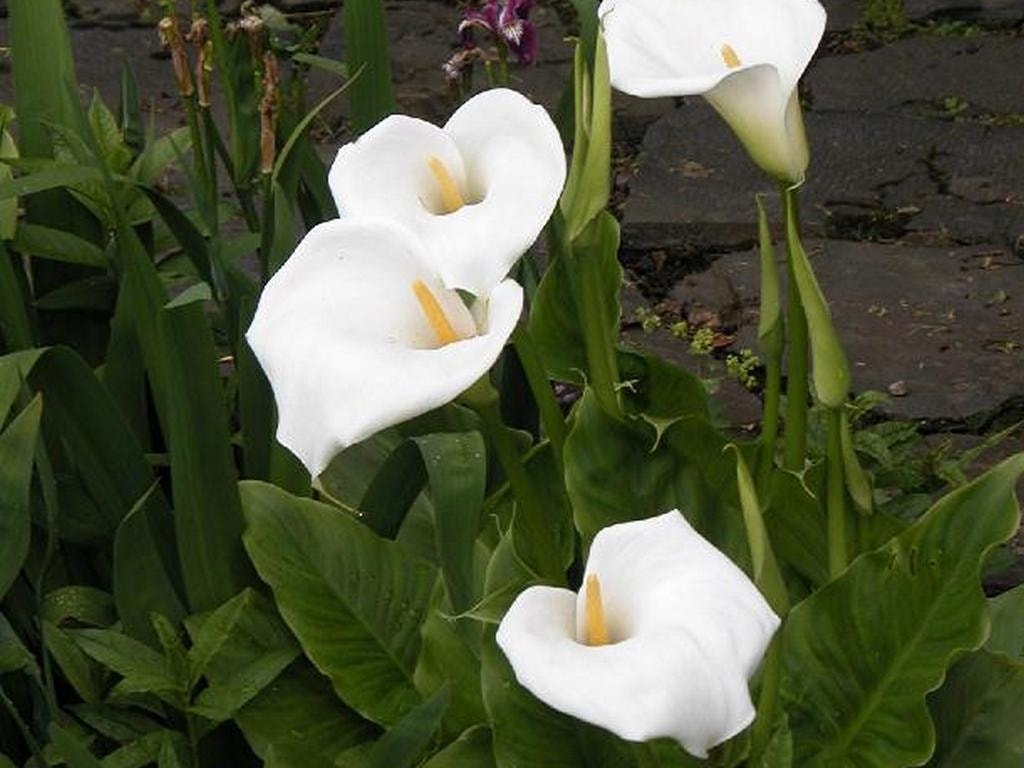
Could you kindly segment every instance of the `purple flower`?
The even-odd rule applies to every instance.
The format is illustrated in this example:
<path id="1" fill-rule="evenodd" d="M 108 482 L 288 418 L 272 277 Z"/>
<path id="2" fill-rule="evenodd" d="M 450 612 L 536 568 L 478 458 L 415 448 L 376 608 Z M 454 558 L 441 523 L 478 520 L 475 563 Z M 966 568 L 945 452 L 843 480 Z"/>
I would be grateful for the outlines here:
<path id="1" fill-rule="evenodd" d="M 492 35 L 498 45 L 503 46 L 514 55 L 519 63 L 530 64 L 535 63 L 537 52 L 537 39 L 535 27 L 528 17 L 533 5 L 534 0 L 487 0 L 481 9 L 467 9 L 459 26 L 459 31 L 465 45 L 473 45 L 472 36 L 473 29 L 480 29 Z"/>

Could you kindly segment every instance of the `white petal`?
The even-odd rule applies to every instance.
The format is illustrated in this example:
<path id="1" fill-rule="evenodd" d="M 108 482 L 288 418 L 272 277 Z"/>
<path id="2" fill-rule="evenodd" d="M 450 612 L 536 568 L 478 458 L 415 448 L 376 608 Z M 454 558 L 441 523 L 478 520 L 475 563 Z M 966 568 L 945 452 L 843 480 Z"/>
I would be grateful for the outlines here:
<path id="1" fill-rule="evenodd" d="M 279 415 L 278 440 L 298 456 L 314 477 L 338 451 L 382 429 L 446 403 L 464 391 L 491 367 L 519 318 L 522 305 L 522 289 L 511 280 L 498 285 L 487 301 L 479 327 L 456 293 L 445 289 L 413 235 L 388 221 L 363 219 L 327 222 L 314 228 L 265 288 L 247 337 L 274 389 Z M 478 334 L 439 348 L 411 286 L 420 279 L 432 290 L 458 334 Z"/>
<path id="2" fill-rule="evenodd" d="M 639 96 L 661 96 L 703 94 L 727 76 L 752 66 L 769 65 L 777 69 L 784 93 L 793 89 L 810 60 L 824 32 L 825 11 L 817 0 L 602 0 L 599 10 L 607 43 L 612 84 L 618 89 Z M 727 44 L 742 64 L 732 69 L 721 52 Z"/>
<path id="3" fill-rule="evenodd" d="M 756 163 L 773 176 L 791 182 L 802 181 L 809 157 L 796 88 L 820 40 L 825 27 L 825 11 L 817 0 L 604 0 L 599 9 L 607 42 L 612 85 L 622 91 L 643 97 L 704 94 L 738 135 Z"/>
<path id="4" fill-rule="evenodd" d="M 353 143 L 341 148 L 331 169 L 330 184 L 342 217 L 373 216 L 390 218 L 412 229 L 423 241 L 446 285 L 484 296 L 505 277 L 512 265 L 534 243 L 557 202 L 566 174 L 564 153 L 556 128 L 545 110 L 512 90 L 495 88 L 470 99 L 454 114 L 443 130 L 417 119 L 397 116 L 386 119 Z M 439 213 L 436 185 L 427 164 L 431 155 L 438 157 L 450 171 L 468 204 L 453 213 Z"/>
<path id="5" fill-rule="evenodd" d="M 503 619 L 496 636 L 520 683 L 548 705 L 633 741 L 672 737 L 698 757 L 748 726 L 755 714 L 746 688 L 779 622 L 746 575 L 691 528 L 677 511 L 659 517 L 605 528 L 594 538 L 586 574 L 597 573 L 613 644 L 591 647 L 578 642 L 577 623 L 582 621 L 583 595 L 546 587 L 529 588 L 518 597 Z"/>
<path id="6" fill-rule="evenodd" d="M 803 180 L 809 161 L 809 152 L 797 90 L 782 91 L 778 72 L 770 64 L 745 69 L 724 79 L 704 95 L 726 121 L 747 149 L 755 163 L 774 177 L 795 183 Z"/>

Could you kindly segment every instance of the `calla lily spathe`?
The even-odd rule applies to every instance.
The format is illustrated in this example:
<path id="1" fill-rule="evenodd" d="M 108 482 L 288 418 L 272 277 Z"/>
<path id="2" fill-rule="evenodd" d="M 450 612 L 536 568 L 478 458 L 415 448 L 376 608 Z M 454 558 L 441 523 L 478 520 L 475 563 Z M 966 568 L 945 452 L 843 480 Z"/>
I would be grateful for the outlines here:
<path id="1" fill-rule="evenodd" d="M 521 315 L 523 291 L 512 279 L 503 281 L 467 308 L 458 292 L 446 288 L 420 242 L 403 227 L 385 220 L 331 220 L 312 229 L 265 287 L 246 337 L 269 379 L 278 406 L 278 440 L 300 459 L 314 478 L 336 453 L 380 430 L 445 404 L 467 389 L 493 365 Z"/>
<path id="2" fill-rule="evenodd" d="M 602 0 L 599 10 L 606 38 L 612 86 L 620 90 L 640 97 L 703 95 L 724 118 L 744 144 L 755 162 L 775 178 L 794 183 L 802 181 L 810 158 L 797 91 L 798 82 L 819 43 L 825 27 L 826 12 L 817 0 Z"/>
<path id="3" fill-rule="evenodd" d="M 498 88 L 474 96 L 453 114 L 443 129 L 422 120 L 402 115 L 390 116 L 355 141 L 339 149 L 328 180 L 342 218 L 369 216 L 388 218 L 407 226 L 425 243 L 446 286 L 485 296 L 534 242 L 555 207 L 566 176 L 566 161 L 559 135 L 546 110 L 511 90 Z"/>
<path id="4" fill-rule="evenodd" d="M 496 637 L 520 684 L 551 707 L 604 728 L 631 742 L 671 736 L 693 755 L 703 758 L 709 749 L 743 730 L 755 717 L 746 682 L 756 670 L 779 621 L 757 589 L 740 569 L 696 532 L 676 510 L 656 517 L 611 526 L 600 531 L 592 542 L 581 593 L 545 586 L 530 587 L 519 595 L 502 620 Z"/>

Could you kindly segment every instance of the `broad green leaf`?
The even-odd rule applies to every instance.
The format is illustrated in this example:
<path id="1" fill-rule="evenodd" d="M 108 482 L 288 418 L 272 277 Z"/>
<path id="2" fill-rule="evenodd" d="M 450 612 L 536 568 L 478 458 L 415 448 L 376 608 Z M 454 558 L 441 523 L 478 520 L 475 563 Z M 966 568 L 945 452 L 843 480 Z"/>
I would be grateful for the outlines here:
<path id="1" fill-rule="evenodd" d="M 482 685 L 485 704 L 491 720 L 495 764 L 501 768 L 512 768 L 516 766 L 543 766 L 547 768 L 577 768 L 584 765 L 593 768 L 633 768 L 636 764 L 627 745 L 607 732 L 583 723 L 549 708 L 518 685 L 510 666 L 493 639 L 493 631 L 484 644 Z"/>
<path id="2" fill-rule="evenodd" d="M 328 681 L 314 670 L 307 662 L 300 660 L 287 670 L 237 714 L 236 719 L 256 754 L 265 756 L 270 745 L 296 748 L 327 758 L 331 763 L 343 751 L 372 737 L 377 730 L 373 725 L 360 718 L 337 699 Z"/>
<path id="3" fill-rule="evenodd" d="M 433 693 L 448 685 L 451 690 L 451 701 L 444 716 L 444 733 L 453 735 L 487 720 L 480 691 L 480 660 L 467 643 L 474 642 L 479 655 L 479 627 L 468 625 L 459 626 L 454 619 L 442 616 L 438 604 L 443 593 L 442 589 L 436 588 L 434 601 L 422 628 L 422 647 L 415 672 L 415 684 L 422 694 Z"/>
<path id="4" fill-rule="evenodd" d="M 18 149 L 8 129 L 4 120 L 0 117 L 0 182 L 7 183 L 13 179 L 13 169 L 4 160 L 14 159 L 18 158 Z M 14 237 L 18 221 L 18 201 L 13 198 L 0 202 L 0 240 L 8 240 Z"/>
<path id="5" fill-rule="evenodd" d="M 416 765 L 420 756 L 429 744 L 434 733 L 438 728 L 450 701 L 450 689 L 446 685 L 407 714 L 392 728 L 387 731 L 374 745 L 367 755 L 367 768 L 411 768 Z"/>
<path id="6" fill-rule="evenodd" d="M 111 170 L 118 172 L 126 170 L 131 161 L 132 153 L 125 144 L 124 139 L 115 116 L 103 102 L 98 91 L 94 90 L 87 114 L 90 128 L 100 151 L 100 155 Z"/>
<path id="7" fill-rule="evenodd" d="M 989 610 L 991 618 L 991 634 L 985 646 L 989 651 L 1006 654 L 1014 659 L 1024 660 L 1024 583 L 996 597 L 989 600 Z"/>
<path id="8" fill-rule="evenodd" d="M 827 547 L 822 506 L 798 475 L 781 469 L 771 472 L 764 519 L 778 560 L 793 569 L 811 584 L 819 586 L 828 582 Z"/>
<path id="9" fill-rule="evenodd" d="M 710 419 L 707 391 L 700 379 L 679 366 L 655 356 L 620 350 L 618 354 L 619 367 L 622 380 L 627 383 L 622 394 L 626 412 L 637 416 L 654 426 L 659 436 L 671 425 L 682 418 L 692 416 Z"/>
<path id="10" fill-rule="evenodd" d="M 283 617 L 298 638 L 307 656 L 332 682 L 340 697 L 359 713 L 381 724 L 394 724 L 420 701 L 411 678 L 419 645 L 419 632 L 434 577 L 430 566 L 407 557 L 396 544 L 381 539 L 350 516 L 326 505 L 292 496 L 272 486 L 252 481 L 240 484 L 246 519 L 245 546 L 261 578 L 271 586 Z"/>
<path id="11" fill-rule="evenodd" d="M 115 630 L 93 629 L 82 629 L 68 632 L 81 649 L 88 655 L 124 678 L 120 689 L 126 692 L 151 693 L 180 708 L 184 703 L 184 691 L 166 659 L 147 645 Z"/>
<path id="12" fill-rule="evenodd" d="M 365 443 L 355 446 L 344 453 L 341 461 L 332 464 L 328 471 L 335 485 L 345 474 L 349 475 L 359 465 L 372 470 L 365 475 L 371 480 L 357 503 L 364 523 L 382 537 L 392 539 L 396 537 L 408 513 L 423 489 L 427 481 L 427 473 L 419 446 L 411 441 L 399 443 L 387 454 L 381 453 L 376 461 L 374 454 L 385 450 L 390 441 L 387 436 L 378 435 Z M 355 491 L 356 482 L 352 482 L 347 492 Z"/>
<path id="13" fill-rule="evenodd" d="M 161 730 L 148 733 L 110 753 L 104 757 L 102 763 L 104 768 L 142 768 L 154 764 L 158 759 L 166 744 L 176 745 L 182 748 L 187 748 L 187 742 L 184 736 L 176 731 Z"/>
<path id="14" fill-rule="evenodd" d="M 966 656 L 951 667 L 942 688 L 930 695 L 928 701 L 937 736 L 935 753 L 927 764 L 928 768 L 964 768 L 971 766 L 990 768 L 1018 768 L 1024 764 L 1024 730 L 1021 726 L 1021 706 L 1024 701 L 1024 663 L 982 649 Z"/>
<path id="15" fill-rule="evenodd" d="M 59 188 L 72 187 L 83 182 L 94 182 L 100 180 L 100 174 L 93 166 L 61 164 L 26 175 L 20 176 L 10 180 L 0 182 L 0 200 L 17 197 L 21 197 Z"/>
<path id="16" fill-rule="evenodd" d="M 241 545 L 242 522 L 236 475 L 213 338 L 201 304 L 193 303 L 162 311 L 159 324 L 168 392 L 166 422 L 170 450 L 177 544 L 186 591 L 192 611 L 212 610 L 234 596 L 253 579 Z"/>
<path id="17" fill-rule="evenodd" d="M 251 610 L 256 593 L 246 588 L 240 593 L 212 611 L 205 618 L 192 640 L 192 645 L 188 653 L 190 672 L 193 684 L 205 673 L 209 664 L 238 630 L 238 625 L 245 612 Z"/>
<path id="18" fill-rule="evenodd" d="M 432 434 L 413 439 L 419 448 L 429 481 L 430 496 L 433 503 L 437 550 L 443 576 L 452 609 L 458 613 L 468 609 L 478 597 L 476 581 L 474 577 L 474 546 L 481 524 L 481 511 L 486 487 L 487 463 L 485 447 L 480 432 Z"/>
<path id="19" fill-rule="evenodd" d="M 469 729 L 453 742 L 425 763 L 424 768 L 496 768 L 490 729 L 484 726 L 476 726 Z"/>
<path id="20" fill-rule="evenodd" d="M 220 722 L 233 718 L 244 707 L 275 681 L 281 673 L 301 654 L 297 647 L 288 647 L 269 652 L 215 684 L 210 685 L 201 691 L 190 711 L 216 722 Z"/>
<path id="21" fill-rule="evenodd" d="M 42 398 L 37 395 L 10 425 L 0 435 L 0 599 L 4 596 L 17 576 L 27 555 L 31 536 L 30 505 L 30 490 L 36 446 L 42 410 Z"/>
<path id="22" fill-rule="evenodd" d="M 484 701 L 491 723 L 495 764 L 501 768 L 512 768 L 516 766 L 544 766 L 548 768 L 576 768 L 587 765 L 586 758 L 576 738 L 574 720 L 549 708 L 518 685 L 510 666 L 493 639 L 492 630 L 484 644 L 482 657 L 483 671 L 481 680 Z"/>
<path id="23" fill-rule="evenodd" d="M 886 767 L 921 763 L 931 755 L 935 737 L 924 696 L 939 686 L 953 655 L 980 647 L 987 634 L 987 619 L 980 584 L 980 565 L 990 550 L 1016 532 L 1020 514 L 1012 490 L 1024 467 L 1024 454 L 1005 461 L 970 484 L 944 497 L 917 523 L 882 547 L 860 557 L 839 577 L 792 610 L 783 633 L 784 695 L 794 739 L 796 765 L 812 767 L 842 765 Z"/>
<path id="24" fill-rule="evenodd" d="M 97 704 L 102 700 L 105 687 L 105 673 L 99 664 L 81 650 L 64 629 L 44 619 L 42 623 L 46 648 L 67 680 L 82 700 L 88 704 Z"/>
<path id="25" fill-rule="evenodd" d="M 49 728 L 49 735 L 53 745 L 60 755 L 64 757 L 69 768 L 103 768 L 103 764 L 83 745 L 68 732 L 53 722 Z"/>
<path id="26" fill-rule="evenodd" d="M 349 92 L 353 128 L 356 133 L 364 133 L 384 117 L 395 111 L 395 104 L 389 58 L 389 41 L 386 28 L 384 3 L 380 0 L 354 0 L 344 5 L 343 13 L 343 27 L 345 35 L 346 60 L 351 71 L 359 71 L 359 75 L 353 82 Z"/>
<path id="27" fill-rule="evenodd" d="M 11 246 L 20 253 L 59 261 L 106 269 L 109 265 L 109 261 L 103 250 L 91 242 L 64 230 L 24 223 L 18 227 Z"/>

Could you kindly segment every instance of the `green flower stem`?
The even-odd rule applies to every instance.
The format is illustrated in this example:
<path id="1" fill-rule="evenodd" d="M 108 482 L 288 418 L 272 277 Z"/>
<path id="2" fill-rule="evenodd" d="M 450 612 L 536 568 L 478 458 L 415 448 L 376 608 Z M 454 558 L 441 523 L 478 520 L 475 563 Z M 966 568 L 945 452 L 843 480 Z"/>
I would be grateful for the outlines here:
<path id="1" fill-rule="evenodd" d="M 775 463 L 776 446 L 781 393 L 781 375 L 784 333 L 780 302 L 780 288 L 774 247 L 767 214 L 763 202 L 763 198 L 760 194 L 755 197 L 758 213 L 760 272 L 760 316 L 758 328 L 758 339 L 765 359 L 766 373 L 760 454 L 758 458 L 758 490 L 765 495 Z"/>
<path id="2" fill-rule="evenodd" d="M 616 339 L 609 334 L 608 308 L 605 303 L 601 288 L 600 264 L 596 259 L 585 256 L 574 258 L 577 287 L 576 300 L 588 366 L 588 383 L 605 412 L 617 418 L 622 416 L 622 408 L 618 393 L 619 374 L 616 353 Z"/>
<path id="3" fill-rule="evenodd" d="M 807 441 L 808 397 L 808 326 L 797 284 L 793 261 L 793 243 L 787 236 L 787 316 L 786 320 L 788 340 L 787 395 L 784 442 L 784 468 L 798 473 L 804 469 Z M 785 219 L 799 221 L 797 194 L 797 188 L 784 185 L 781 189 Z"/>
<path id="4" fill-rule="evenodd" d="M 553 527 L 548 520 L 544 508 L 528 474 L 512 436 L 501 417 L 499 394 L 484 376 L 459 398 L 474 409 L 479 416 L 482 431 L 493 448 L 510 486 L 517 504 L 516 521 L 536 556 L 536 562 L 530 564 L 541 576 L 553 578 L 560 582 L 564 576 L 554 544 Z"/>
<path id="5" fill-rule="evenodd" d="M 562 467 L 562 454 L 567 431 L 561 409 L 556 399 L 543 364 L 525 324 L 520 323 L 513 332 L 512 341 L 537 405 L 545 432 L 552 445 L 558 466 Z"/>
<path id="6" fill-rule="evenodd" d="M 771 739 L 774 727 L 779 716 L 779 696 L 781 680 L 782 636 L 781 630 L 776 633 L 766 653 L 762 669 L 761 683 L 758 698 L 756 719 L 751 729 L 750 758 L 749 765 L 758 765 Z"/>
<path id="7" fill-rule="evenodd" d="M 847 566 L 846 504 L 845 499 L 844 464 L 841 442 L 842 414 L 839 409 L 830 409 L 828 413 L 826 465 L 827 483 L 827 530 L 829 573 L 831 578 L 838 576 Z"/>

